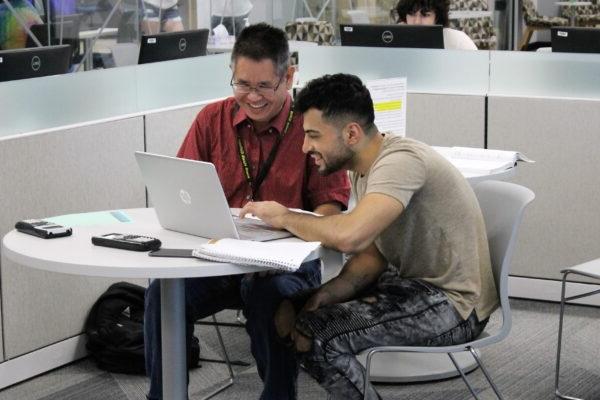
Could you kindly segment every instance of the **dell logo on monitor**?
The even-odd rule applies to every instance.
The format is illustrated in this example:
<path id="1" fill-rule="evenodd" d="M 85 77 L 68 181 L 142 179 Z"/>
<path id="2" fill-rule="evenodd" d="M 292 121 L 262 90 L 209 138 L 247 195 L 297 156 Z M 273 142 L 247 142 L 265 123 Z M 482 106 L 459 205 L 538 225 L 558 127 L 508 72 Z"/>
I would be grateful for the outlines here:
<path id="1" fill-rule="evenodd" d="M 383 32 L 381 38 L 382 36 L 382 41 L 387 44 L 393 41 L 394 36 L 393 35 L 391 31 L 387 30 Z"/>
<path id="2" fill-rule="evenodd" d="M 191 203 L 191 198 L 190 193 L 183 189 L 181 189 L 179 193 L 180 198 L 183 203 L 187 205 L 190 205 Z"/>
<path id="3" fill-rule="evenodd" d="M 33 56 L 31 62 L 31 67 L 33 71 L 38 71 L 41 67 L 41 60 L 39 56 Z"/>
<path id="4" fill-rule="evenodd" d="M 187 46 L 187 42 L 185 38 L 181 38 L 179 42 L 179 49 L 181 52 L 185 51 L 185 50 Z"/>

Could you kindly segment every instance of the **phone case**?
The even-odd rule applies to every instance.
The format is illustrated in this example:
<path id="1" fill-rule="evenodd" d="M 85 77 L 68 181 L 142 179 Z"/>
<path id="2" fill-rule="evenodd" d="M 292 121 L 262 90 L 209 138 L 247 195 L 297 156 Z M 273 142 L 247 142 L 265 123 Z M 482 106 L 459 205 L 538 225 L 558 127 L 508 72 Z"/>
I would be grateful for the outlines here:
<path id="1" fill-rule="evenodd" d="M 18 221 L 15 225 L 15 229 L 21 232 L 45 239 L 49 239 L 68 236 L 72 235 L 72 228 L 59 225 L 45 220 L 30 219 L 28 220 L 24 220 Z"/>
<path id="2" fill-rule="evenodd" d="M 145 251 L 160 249 L 161 244 L 160 240 L 150 237 L 138 235 L 129 235 L 114 233 L 92 237 L 92 242 L 94 245 L 135 251 Z"/>

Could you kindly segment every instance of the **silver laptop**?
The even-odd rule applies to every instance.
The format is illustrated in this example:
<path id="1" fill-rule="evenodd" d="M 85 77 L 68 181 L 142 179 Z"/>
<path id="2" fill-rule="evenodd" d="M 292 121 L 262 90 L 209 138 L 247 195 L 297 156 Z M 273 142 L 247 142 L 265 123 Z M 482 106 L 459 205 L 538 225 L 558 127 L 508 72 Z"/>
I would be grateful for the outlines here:
<path id="1" fill-rule="evenodd" d="M 214 165 L 210 163 L 147 153 L 137 151 L 135 155 L 160 224 L 167 229 L 208 238 L 230 238 L 261 241 L 273 240 L 293 236 L 288 231 L 275 229 L 258 220 L 249 218 L 239 219 L 232 215 Z"/>

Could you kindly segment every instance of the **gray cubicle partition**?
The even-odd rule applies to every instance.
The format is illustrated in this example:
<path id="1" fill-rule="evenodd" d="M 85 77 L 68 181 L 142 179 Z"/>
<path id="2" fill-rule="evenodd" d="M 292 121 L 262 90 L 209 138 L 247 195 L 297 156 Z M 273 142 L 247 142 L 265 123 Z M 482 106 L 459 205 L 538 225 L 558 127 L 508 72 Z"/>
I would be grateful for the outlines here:
<path id="1" fill-rule="evenodd" d="M 433 145 L 446 146 L 464 146 L 483 147 L 485 126 L 485 98 L 488 88 L 488 78 L 489 52 L 459 51 L 349 47 L 312 47 L 300 49 L 299 55 L 300 65 L 299 75 L 302 84 L 321 75 L 341 72 L 354 74 L 360 77 L 363 81 L 399 77 L 407 77 L 407 82 L 406 135 Z"/>
<path id="2" fill-rule="evenodd" d="M 536 193 L 536 199 L 529 209 L 520 232 L 520 242 L 515 253 L 511 274 L 525 277 L 561 280 L 560 269 L 600 257 L 600 221 L 598 200 L 600 196 L 600 164 L 597 159 L 600 146 L 600 100 L 541 99 L 537 98 L 490 96 L 488 146 L 503 149 L 517 149 L 536 161 L 535 165 L 521 165 L 513 182 L 527 186 Z"/>
<path id="3" fill-rule="evenodd" d="M 229 83 L 231 76 L 229 65 L 230 54 L 222 54 L 203 57 L 199 57 L 104 70 L 89 71 L 84 74 L 70 74 L 0 83 L 0 137 L 108 119 L 134 115 L 140 115 L 151 110 L 185 105 L 226 96 L 231 94 Z"/>
<path id="4" fill-rule="evenodd" d="M 441 146 L 463 146 L 484 148 L 485 117 L 485 97 L 481 95 L 424 94 L 420 93 L 409 93 L 407 100 L 406 132 L 408 136 L 432 145 Z"/>
<path id="5" fill-rule="evenodd" d="M 146 151 L 164 155 L 175 156 L 194 119 L 204 105 L 199 105 L 187 106 L 182 108 L 165 110 L 152 112 L 145 115 L 145 127 Z"/>
<path id="6" fill-rule="evenodd" d="M 364 80 L 400 77 L 407 77 L 407 88 L 409 92 L 418 93 L 474 95 L 481 96 L 487 93 L 489 76 L 489 51 L 479 51 L 439 50 L 389 48 L 345 47 L 330 47 L 319 46 L 299 49 L 299 75 L 301 84 L 323 75 L 343 72 L 357 75 Z"/>
<path id="7" fill-rule="evenodd" d="M 0 137 L 89 122 L 137 112 L 136 91 L 136 70 L 129 67 L 90 71 L 83 74 L 68 74 L 0 83 L 0 121 Z"/>
<path id="8" fill-rule="evenodd" d="M 4 236 L 19 219 L 99 210 L 128 208 L 145 206 L 144 188 L 133 155 L 134 151 L 144 149 L 142 116 L 104 123 L 29 135 L 0 138 L 0 159 L 2 163 L 0 182 L 4 194 L 0 203 L 0 236 Z M 1 271 L 4 353 L 8 360 L 82 333 L 85 317 L 91 305 L 110 282 L 106 279 L 80 277 L 40 271 L 18 265 L 2 257 Z"/>
<path id="9" fill-rule="evenodd" d="M 556 299 L 560 295 L 559 285 L 549 286 L 551 280 L 560 280 L 559 270 L 600 256 L 600 224 L 598 200 L 600 196 L 600 165 L 597 154 L 600 147 L 600 59 L 597 55 L 569 54 L 507 54 L 503 52 L 492 52 L 488 118 L 488 147 L 493 148 L 518 150 L 535 160 L 535 165 L 520 165 L 514 181 L 529 187 L 536 193 L 536 199 L 529 208 L 520 233 L 520 241 L 515 253 L 511 274 L 524 278 L 539 278 L 535 284 L 548 286 L 548 296 L 529 284 L 530 297 Z"/>

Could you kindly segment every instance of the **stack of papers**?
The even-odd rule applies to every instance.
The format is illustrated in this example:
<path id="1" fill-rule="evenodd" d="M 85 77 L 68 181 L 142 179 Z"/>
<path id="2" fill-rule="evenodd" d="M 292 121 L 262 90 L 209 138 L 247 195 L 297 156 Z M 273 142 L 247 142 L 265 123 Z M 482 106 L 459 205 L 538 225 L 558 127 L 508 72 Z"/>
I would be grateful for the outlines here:
<path id="1" fill-rule="evenodd" d="M 464 147 L 442 147 L 434 146 L 433 148 L 447 159 L 458 169 L 465 175 L 486 175 L 498 173 L 514 167 L 518 161 L 522 161 L 530 163 L 535 162 L 522 154 L 514 151 L 494 150 Z"/>

